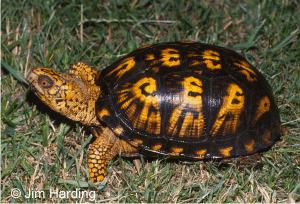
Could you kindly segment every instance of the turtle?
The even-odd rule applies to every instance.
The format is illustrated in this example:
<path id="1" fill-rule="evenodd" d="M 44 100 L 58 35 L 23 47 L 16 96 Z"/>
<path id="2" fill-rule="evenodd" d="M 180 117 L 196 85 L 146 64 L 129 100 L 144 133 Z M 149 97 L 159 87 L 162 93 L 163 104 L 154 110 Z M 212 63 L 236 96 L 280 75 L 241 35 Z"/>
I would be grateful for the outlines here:
<path id="1" fill-rule="evenodd" d="M 50 108 L 74 121 L 79 122 L 88 128 L 96 137 L 89 151 L 88 158 L 88 168 L 91 181 L 101 183 L 107 174 L 106 169 L 109 162 L 119 153 L 137 153 L 141 151 L 181 158 L 198 159 L 221 158 L 228 158 L 251 155 L 270 147 L 281 135 L 279 112 L 270 86 L 264 76 L 243 57 L 234 51 L 223 47 L 191 41 L 178 41 L 146 45 L 135 50 L 98 72 L 83 62 L 76 63 L 69 69 L 68 74 L 57 72 L 49 68 L 42 67 L 34 69 L 29 73 L 27 78 L 33 92 Z"/>

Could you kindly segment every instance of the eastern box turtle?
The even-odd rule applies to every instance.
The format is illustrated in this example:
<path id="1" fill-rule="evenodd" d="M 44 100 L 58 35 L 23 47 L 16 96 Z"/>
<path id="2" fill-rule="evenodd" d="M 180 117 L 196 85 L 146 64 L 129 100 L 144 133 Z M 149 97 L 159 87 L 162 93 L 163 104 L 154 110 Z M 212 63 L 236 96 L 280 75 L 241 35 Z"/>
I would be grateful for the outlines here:
<path id="1" fill-rule="evenodd" d="M 76 64 L 69 70 L 69 74 L 58 73 L 48 68 L 38 68 L 31 71 L 28 76 L 33 92 L 49 107 L 67 117 L 88 127 L 97 138 L 90 149 L 88 157 L 88 166 L 91 180 L 95 182 L 102 181 L 106 174 L 106 168 L 109 162 L 119 153 L 132 153 L 144 150 L 177 157 L 202 159 L 207 158 L 225 158 L 252 154 L 269 146 L 281 135 L 278 109 L 275 103 L 271 88 L 265 78 L 241 56 L 232 50 L 216 46 L 189 41 L 183 41 L 148 45 L 141 47 L 115 62 L 99 73 L 87 65 L 81 62 Z"/>

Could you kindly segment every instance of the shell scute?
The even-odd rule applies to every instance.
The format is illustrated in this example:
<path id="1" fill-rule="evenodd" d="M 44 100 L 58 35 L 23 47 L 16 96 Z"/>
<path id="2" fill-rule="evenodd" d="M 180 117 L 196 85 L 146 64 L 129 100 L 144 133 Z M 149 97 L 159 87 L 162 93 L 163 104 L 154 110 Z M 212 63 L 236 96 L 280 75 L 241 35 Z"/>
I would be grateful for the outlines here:
<path id="1" fill-rule="evenodd" d="M 175 42 L 156 44 L 142 47 L 122 58 L 101 72 L 98 78 L 98 83 L 103 84 L 106 90 L 100 97 L 97 104 L 99 110 L 97 115 L 101 115 L 101 108 L 105 106 L 110 114 L 100 118 L 119 136 L 137 147 L 154 152 L 174 156 L 198 158 L 221 157 L 227 157 L 251 154 L 272 144 L 280 135 L 278 109 L 274 101 L 272 91 L 265 78 L 241 56 L 235 52 L 221 47 L 193 42 Z"/>

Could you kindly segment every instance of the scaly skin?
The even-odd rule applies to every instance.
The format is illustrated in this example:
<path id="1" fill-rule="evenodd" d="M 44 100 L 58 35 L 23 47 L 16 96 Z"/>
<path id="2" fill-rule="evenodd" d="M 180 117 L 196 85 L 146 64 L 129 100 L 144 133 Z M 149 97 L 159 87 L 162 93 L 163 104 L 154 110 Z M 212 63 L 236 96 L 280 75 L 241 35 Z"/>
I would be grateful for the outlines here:
<path id="1" fill-rule="evenodd" d="M 95 85 L 95 77 L 97 73 L 94 69 L 81 62 L 73 65 L 72 69 L 69 70 L 69 75 L 56 72 L 48 68 L 38 68 L 31 71 L 27 78 L 34 93 L 47 105 L 52 109 L 74 121 L 79 122 L 86 126 L 88 126 L 97 138 L 90 149 L 88 159 L 88 166 L 91 180 L 94 182 L 99 182 L 103 180 L 106 175 L 106 169 L 109 162 L 112 159 L 120 152 L 129 153 L 137 152 L 138 150 L 125 141 L 114 135 L 114 134 L 109 128 L 101 126 L 95 112 L 95 103 L 101 92 L 100 86 Z"/>
<path id="2" fill-rule="evenodd" d="M 137 149 L 118 137 L 116 137 L 114 133 L 107 127 L 101 131 L 96 127 L 89 128 L 97 138 L 93 144 L 89 151 L 88 160 L 88 165 L 89 173 L 90 177 L 93 182 L 97 182 L 102 181 L 107 174 L 106 168 L 110 160 L 112 160 L 115 156 L 121 152 L 124 153 L 132 153 L 137 152 Z"/>
<path id="3" fill-rule="evenodd" d="M 72 120 L 80 122 L 85 125 L 90 126 L 101 126 L 95 114 L 95 103 L 97 99 L 100 94 L 100 87 L 90 83 L 86 80 L 82 80 L 83 76 L 70 74 L 70 75 L 63 74 L 52 70 L 48 68 L 37 68 L 30 72 L 27 78 L 34 93 L 47 105 L 52 109 L 57 112 L 71 119 Z M 76 71 L 71 68 L 71 73 Z"/>

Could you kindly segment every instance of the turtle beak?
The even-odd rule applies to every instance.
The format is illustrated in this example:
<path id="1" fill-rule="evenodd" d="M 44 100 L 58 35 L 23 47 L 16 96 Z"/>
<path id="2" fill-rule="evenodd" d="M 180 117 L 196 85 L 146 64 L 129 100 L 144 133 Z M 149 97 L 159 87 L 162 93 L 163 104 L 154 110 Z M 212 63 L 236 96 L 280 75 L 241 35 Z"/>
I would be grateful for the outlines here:
<path id="1" fill-rule="evenodd" d="M 27 78 L 27 82 L 31 85 L 35 78 L 36 80 L 37 76 L 37 75 L 31 70 L 28 75 Z"/>
<path id="2" fill-rule="evenodd" d="M 38 89 L 36 87 L 38 76 L 36 73 L 31 70 L 28 75 L 27 77 L 27 81 L 31 89 L 34 93 L 38 93 Z"/>
<path id="3" fill-rule="evenodd" d="M 25 79 L 25 82 L 28 86 L 29 84 L 29 83 L 28 79 Z"/>

